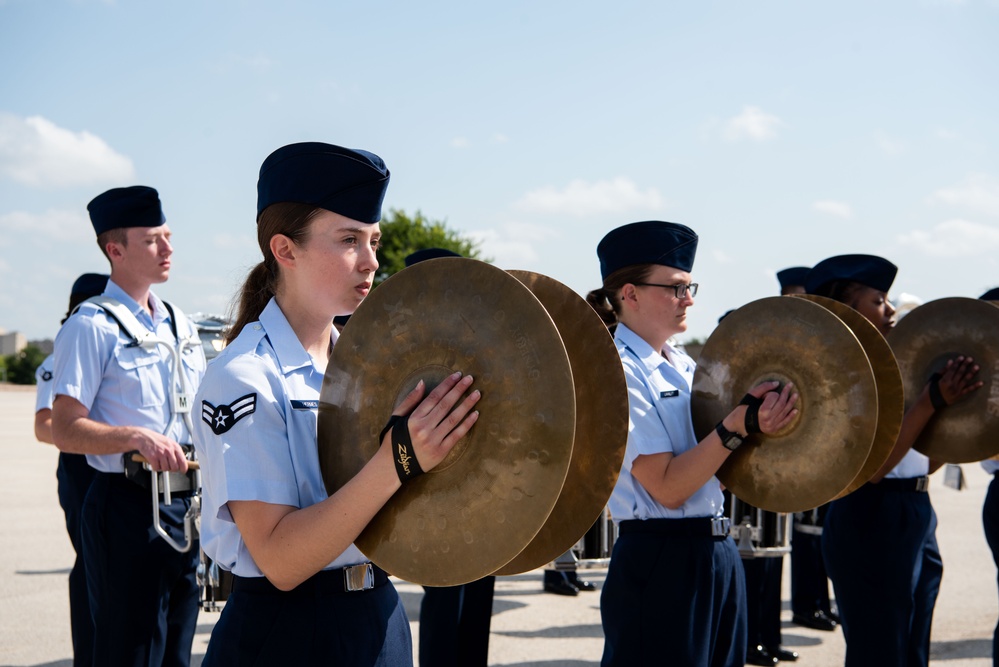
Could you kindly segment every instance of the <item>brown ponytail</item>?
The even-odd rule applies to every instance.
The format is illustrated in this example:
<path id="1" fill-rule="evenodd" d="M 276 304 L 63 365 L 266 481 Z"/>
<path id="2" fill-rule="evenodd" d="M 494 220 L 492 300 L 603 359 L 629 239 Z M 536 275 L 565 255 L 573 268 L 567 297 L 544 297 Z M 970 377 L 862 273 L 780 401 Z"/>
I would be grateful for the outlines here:
<path id="1" fill-rule="evenodd" d="M 619 320 L 620 311 L 619 290 L 626 284 L 644 282 L 648 277 L 656 265 L 652 264 L 639 264 L 625 267 L 613 273 L 605 279 L 603 287 L 590 291 L 585 299 L 601 318 L 605 325 L 613 332 Z"/>
<path id="2" fill-rule="evenodd" d="M 304 244 L 308 239 L 310 221 L 323 210 L 312 205 L 289 202 L 270 205 L 261 213 L 257 223 L 258 243 L 264 259 L 251 270 L 239 293 L 238 311 L 233 323 L 225 333 L 225 344 L 231 343 L 246 325 L 257 320 L 271 298 L 276 295 L 280 278 L 279 267 L 270 250 L 270 239 L 277 234 L 285 235 L 297 244 Z"/>

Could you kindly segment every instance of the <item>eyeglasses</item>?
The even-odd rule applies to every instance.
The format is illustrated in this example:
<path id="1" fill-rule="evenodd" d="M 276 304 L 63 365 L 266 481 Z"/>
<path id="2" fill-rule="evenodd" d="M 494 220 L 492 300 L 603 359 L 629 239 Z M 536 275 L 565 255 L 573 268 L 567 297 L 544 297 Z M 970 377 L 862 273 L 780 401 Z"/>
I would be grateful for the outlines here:
<path id="1" fill-rule="evenodd" d="M 698 290 L 698 283 L 666 285 L 667 284 L 643 283 L 632 283 L 637 286 L 648 286 L 672 289 L 677 299 L 682 299 L 686 297 L 689 290 L 689 292 L 691 297 L 696 297 Z"/>

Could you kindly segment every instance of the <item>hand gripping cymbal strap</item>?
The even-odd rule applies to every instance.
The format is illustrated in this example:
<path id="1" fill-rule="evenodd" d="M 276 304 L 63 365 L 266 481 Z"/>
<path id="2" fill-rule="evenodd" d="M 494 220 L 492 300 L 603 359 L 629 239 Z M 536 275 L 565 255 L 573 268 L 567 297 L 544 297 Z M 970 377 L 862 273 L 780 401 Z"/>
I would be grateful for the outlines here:
<path id="1" fill-rule="evenodd" d="M 396 419 L 392 427 L 392 452 L 397 474 L 402 483 L 424 473 L 415 455 L 408 426 L 408 417 Z"/>
<path id="2" fill-rule="evenodd" d="M 200 345 L 197 336 L 181 337 L 179 332 L 189 330 L 186 318 L 182 312 L 167 302 L 163 302 L 171 316 L 171 327 L 176 339 L 176 345 L 158 337 L 139 322 L 124 304 L 111 297 L 100 295 L 86 301 L 97 306 L 118 323 L 121 328 L 134 341 L 129 345 L 150 349 L 161 346 L 168 350 L 171 356 L 171 389 L 170 418 L 163 431 L 164 435 L 168 434 L 176 422 L 179 414 L 189 434 L 193 435 L 193 424 L 191 416 L 191 408 L 194 393 L 188 385 L 188 381 L 182 370 L 182 356 L 188 347 Z M 161 483 L 164 504 L 168 505 L 172 503 L 169 475 L 160 475 L 146 463 L 143 467 L 151 473 L 151 482 L 153 525 L 158 534 L 180 553 L 187 553 L 193 546 L 200 510 L 201 470 L 194 471 L 194 489 L 191 505 L 184 518 L 184 542 L 179 542 L 170 536 L 162 526 L 159 509 L 159 496 Z"/>
<path id="3" fill-rule="evenodd" d="M 761 433 L 761 429 L 759 425 L 759 408 L 763 400 L 747 393 L 740 402 L 740 405 L 747 405 L 747 410 L 745 418 L 745 427 L 748 434 Z"/>

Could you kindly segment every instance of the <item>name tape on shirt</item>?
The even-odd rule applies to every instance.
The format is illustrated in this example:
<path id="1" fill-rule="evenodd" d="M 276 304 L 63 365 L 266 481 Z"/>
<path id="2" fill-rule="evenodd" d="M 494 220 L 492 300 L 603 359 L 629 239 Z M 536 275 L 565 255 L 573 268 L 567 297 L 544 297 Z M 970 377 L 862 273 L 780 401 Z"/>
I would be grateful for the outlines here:
<path id="1" fill-rule="evenodd" d="M 202 420 L 210 426 L 214 434 L 219 435 L 224 434 L 243 418 L 255 411 L 257 394 L 253 393 L 239 398 L 227 405 L 223 404 L 215 406 L 203 400 Z"/>
<path id="2" fill-rule="evenodd" d="M 660 393 L 660 398 L 667 398 L 676 397 L 680 394 L 679 390 L 675 389 L 674 390 L 662 391 Z"/>
<path id="3" fill-rule="evenodd" d="M 319 400 L 293 400 L 291 402 L 291 407 L 295 410 L 317 410 L 319 406 Z"/>

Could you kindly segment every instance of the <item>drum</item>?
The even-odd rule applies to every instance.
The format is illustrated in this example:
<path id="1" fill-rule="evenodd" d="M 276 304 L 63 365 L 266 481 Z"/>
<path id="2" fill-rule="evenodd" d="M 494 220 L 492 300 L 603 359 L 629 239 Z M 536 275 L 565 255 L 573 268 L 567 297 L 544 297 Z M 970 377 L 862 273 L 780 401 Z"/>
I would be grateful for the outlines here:
<path id="1" fill-rule="evenodd" d="M 590 529 L 586 532 L 577 545 L 577 549 L 580 553 L 579 567 L 606 567 L 609 563 L 617 533 L 616 526 L 611 518 L 609 510 L 605 508 L 600 516 Z"/>
<path id="2" fill-rule="evenodd" d="M 790 552 L 790 514 L 767 511 L 748 504 L 725 491 L 726 513 L 731 521 L 731 534 L 736 543 L 742 558 L 772 557 L 781 557 Z"/>
<path id="3" fill-rule="evenodd" d="M 229 596 L 232 587 L 233 575 L 228 571 L 221 568 L 209 557 L 202 551 L 200 555 L 200 561 L 197 567 L 196 574 L 199 587 L 199 602 L 202 609 L 207 612 L 219 612 L 221 608 L 220 603 L 224 603 Z"/>

